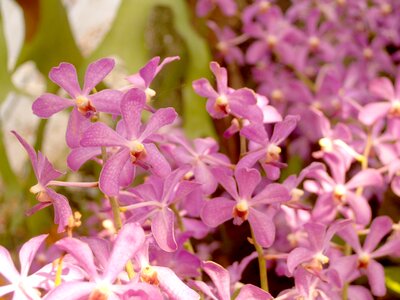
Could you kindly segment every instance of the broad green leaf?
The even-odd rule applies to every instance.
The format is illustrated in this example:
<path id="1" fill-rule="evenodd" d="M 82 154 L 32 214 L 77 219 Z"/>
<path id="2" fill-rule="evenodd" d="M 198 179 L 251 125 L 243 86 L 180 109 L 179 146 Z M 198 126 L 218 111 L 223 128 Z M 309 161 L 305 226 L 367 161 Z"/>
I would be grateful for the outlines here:
<path id="1" fill-rule="evenodd" d="M 194 137 L 210 135 L 215 137 L 215 133 L 212 122 L 205 109 L 205 100 L 196 95 L 192 88 L 192 80 L 210 76 L 208 67 L 210 59 L 210 52 L 205 41 L 199 36 L 193 28 L 190 22 L 190 17 L 186 1 L 182 0 L 149 0 L 145 1 L 137 0 L 123 0 L 120 7 L 112 27 L 106 36 L 102 43 L 89 59 L 90 61 L 101 57 L 116 55 L 122 59 L 131 73 L 135 73 L 151 58 L 152 50 L 147 48 L 145 39 L 152 10 L 157 6 L 163 5 L 170 8 L 172 12 L 173 29 L 182 41 L 182 47 L 177 47 L 176 52 L 171 51 L 166 55 L 178 55 L 182 56 L 182 50 L 186 50 L 185 59 L 181 62 L 174 62 L 173 64 L 184 64 L 184 79 L 178 69 L 177 74 L 171 73 L 171 78 L 177 76 L 175 83 L 176 88 L 182 88 L 182 92 L 184 105 L 183 111 L 184 125 L 185 130 L 189 136 Z M 167 85 L 173 86 L 172 81 Z M 165 41 L 159 41 L 161 44 Z M 162 97 L 162 89 L 160 92 Z"/>
<path id="2" fill-rule="evenodd" d="M 396 294 L 400 295 L 400 267 L 386 267 L 385 270 L 385 280 L 387 288 L 391 291 L 396 293 Z"/>
<path id="3" fill-rule="evenodd" d="M 26 61 L 32 60 L 36 63 L 38 68 L 46 77 L 50 69 L 63 61 L 69 62 L 79 67 L 83 59 L 81 54 L 74 40 L 69 24 L 66 12 L 60 0 L 48 0 L 32 1 L 37 3 L 39 12 L 38 15 L 38 20 L 32 20 L 29 13 L 25 9 L 36 9 L 29 5 L 31 0 L 19 0 L 20 4 L 28 3 L 22 6 L 25 10 L 24 12 L 27 26 L 34 26 L 35 29 L 26 40 L 21 52 L 18 62 L 20 64 Z"/>

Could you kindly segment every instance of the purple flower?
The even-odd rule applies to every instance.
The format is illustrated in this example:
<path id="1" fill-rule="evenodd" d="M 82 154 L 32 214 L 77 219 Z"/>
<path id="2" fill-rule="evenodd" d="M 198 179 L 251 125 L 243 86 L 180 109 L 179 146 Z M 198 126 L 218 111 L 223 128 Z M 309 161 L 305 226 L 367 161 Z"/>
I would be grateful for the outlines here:
<path id="1" fill-rule="evenodd" d="M 36 153 L 32 146 L 27 143 L 23 138 L 14 131 L 12 131 L 26 151 L 31 161 L 34 172 L 37 179 L 38 183 L 30 188 L 30 193 L 36 194 L 36 198 L 40 203 L 36 205 L 27 212 L 28 216 L 41 209 L 50 205 L 54 205 L 54 222 L 59 225 L 58 228 L 58 232 L 62 232 L 68 224 L 68 220 L 72 216 L 72 212 L 66 197 L 47 187 L 51 182 L 53 180 L 61 176 L 62 173 L 54 169 L 52 165 L 45 156 L 43 156 L 41 152 Z"/>
<path id="2" fill-rule="evenodd" d="M 361 246 L 357 233 L 353 226 L 348 226 L 339 232 L 339 235 L 349 244 L 350 244 L 356 253 L 347 260 L 348 263 L 343 267 L 351 271 L 352 266 L 356 266 L 361 273 L 367 275 L 372 292 L 376 296 L 384 296 L 386 293 L 384 267 L 374 259 L 389 255 L 400 257 L 400 239 L 396 236 L 392 239 L 389 238 L 383 245 L 376 249 L 381 241 L 392 229 L 393 222 L 388 216 L 381 216 L 376 218 L 372 221 L 368 235 L 367 235 L 363 246 Z"/>
<path id="3" fill-rule="evenodd" d="M 146 102 L 146 95 L 140 90 L 135 88 L 130 90 L 126 93 L 121 101 L 121 109 L 122 119 L 118 124 L 116 132 L 103 123 L 98 122 L 92 125 L 84 134 L 81 141 L 82 147 L 120 147 L 117 153 L 111 156 L 104 165 L 100 175 L 99 184 L 101 191 L 107 195 L 112 196 L 118 195 L 121 182 L 121 171 L 126 167 L 129 174 L 130 180 L 126 180 L 130 183 L 134 176 L 135 165 L 139 165 L 147 169 L 150 167 L 152 172 L 160 176 L 166 176 L 170 171 L 170 167 L 168 163 L 151 140 L 152 136 L 162 127 L 173 122 L 177 115 L 173 108 L 163 108 L 156 111 L 150 118 L 147 124 L 142 126 L 141 121 L 141 114 Z"/>
<path id="4" fill-rule="evenodd" d="M 228 176 L 224 171 L 218 169 L 214 171 L 217 179 L 228 193 L 234 199 L 228 198 L 223 196 L 209 200 L 204 206 L 201 215 L 202 221 L 213 228 L 232 218 L 235 225 L 241 225 L 244 221 L 248 220 L 254 232 L 255 237 L 258 243 L 264 247 L 269 247 L 273 242 L 275 238 L 275 226 L 273 220 L 276 210 L 274 204 L 278 205 L 283 202 L 290 201 L 290 195 L 286 188 L 279 184 L 274 183 L 266 186 L 254 196 L 252 196 L 258 185 L 261 181 L 260 173 L 254 169 L 241 168 L 235 171 L 235 180 L 232 176 Z"/>
<path id="5" fill-rule="evenodd" d="M 86 273 L 89 281 L 76 281 L 64 282 L 46 295 L 46 300 L 59 299 L 81 299 L 84 297 L 89 297 L 89 299 L 104 299 L 108 297 L 111 299 L 118 299 L 116 295 L 121 295 L 129 290 L 136 291 L 139 293 L 145 293 L 150 288 L 145 286 L 142 288 L 140 283 L 133 283 L 131 286 L 114 283 L 124 268 L 128 260 L 132 258 L 135 254 L 142 246 L 145 240 L 145 235 L 143 229 L 137 224 L 130 223 L 124 225 L 118 234 L 111 252 L 107 260 L 103 260 L 104 264 L 102 274 L 98 273 L 97 266 L 95 265 L 93 253 L 88 244 L 74 238 L 65 238 L 55 243 L 58 248 L 67 252 L 76 260 L 79 265 Z M 150 291 L 153 295 L 157 295 L 156 291 Z"/>
<path id="6" fill-rule="evenodd" d="M 250 150 L 238 163 L 237 168 L 251 168 L 259 161 L 266 172 L 269 179 L 276 180 L 280 174 L 280 168 L 286 165 L 279 161 L 280 159 L 281 148 L 279 146 L 289 135 L 295 128 L 300 117 L 288 115 L 282 122 L 276 123 L 271 137 L 270 139 L 264 127 L 258 124 L 248 125 L 242 129 L 241 134 L 254 143 L 250 145 Z"/>
<path id="7" fill-rule="evenodd" d="M 257 102 L 255 93 L 249 89 L 243 88 L 236 90 L 228 87 L 227 70 L 215 62 L 210 62 L 210 68 L 216 78 L 217 84 L 217 91 L 213 88 L 208 80 L 204 78 L 197 80 L 193 82 L 193 87 L 196 93 L 203 97 L 207 98 L 206 108 L 209 114 L 214 118 L 218 119 L 223 118 L 231 114 L 237 117 L 243 117 L 251 120 L 255 119 L 259 120 L 263 119 L 260 109 L 255 105 Z"/>
<path id="8" fill-rule="evenodd" d="M 165 58 L 160 64 L 160 57 L 157 56 L 151 59 L 144 67 L 140 69 L 138 73 L 131 75 L 126 78 L 132 85 L 133 88 L 137 88 L 142 90 L 146 95 L 146 101 L 148 102 L 157 94 L 154 90 L 150 88 L 150 86 L 155 77 L 162 69 L 165 65 L 173 61 L 180 59 L 179 56 L 169 57 Z"/>
<path id="9" fill-rule="evenodd" d="M 37 300 L 41 299 L 39 290 L 38 289 L 40 280 L 37 274 L 28 275 L 29 270 L 39 248 L 48 235 L 44 234 L 45 235 L 40 235 L 31 239 L 23 245 L 19 253 L 19 257 L 21 268 L 20 274 L 16 269 L 9 253 L 4 247 L 0 246 L 0 274 L 11 284 L 0 286 L 0 297 L 12 292 L 14 292 L 13 299 L 24 300 Z"/>
<path id="10" fill-rule="evenodd" d="M 376 102 L 370 103 L 363 107 L 359 114 L 359 120 L 367 125 L 373 125 L 376 121 L 385 117 L 400 117 L 400 75 L 398 75 L 396 79 L 396 83 L 395 88 L 388 78 L 384 77 L 377 78 L 371 81 L 369 88 L 371 93 L 376 96 L 387 101 L 385 102 Z"/>
<path id="11" fill-rule="evenodd" d="M 61 63 L 58 67 L 52 68 L 49 74 L 49 78 L 55 83 L 61 87 L 70 95 L 72 99 L 66 99 L 54 94 L 46 93 L 35 100 L 32 106 L 33 112 L 38 116 L 44 118 L 49 118 L 54 114 L 68 107 L 74 107 L 70 117 L 66 136 L 68 146 L 73 148 L 79 145 L 79 132 L 81 132 L 81 124 L 89 121 L 86 119 L 97 115 L 97 111 L 110 113 L 116 115 L 120 115 L 119 104 L 122 94 L 120 91 L 112 90 L 103 90 L 97 93 L 90 94 L 93 89 L 110 73 L 114 66 L 114 60 L 107 58 L 103 58 L 90 64 L 86 72 L 83 89 L 80 88 L 75 67 L 71 64 L 67 63 Z"/>

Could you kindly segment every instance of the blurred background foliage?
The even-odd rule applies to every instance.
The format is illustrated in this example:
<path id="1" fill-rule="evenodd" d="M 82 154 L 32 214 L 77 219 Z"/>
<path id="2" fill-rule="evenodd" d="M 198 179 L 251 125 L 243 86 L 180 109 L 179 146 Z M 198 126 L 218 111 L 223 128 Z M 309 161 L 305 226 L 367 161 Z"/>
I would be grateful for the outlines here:
<path id="1" fill-rule="evenodd" d="M 0 26 L 0 106 L 10 97 L 27 96 L 31 103 L 37 98 L 28 91 L 13 83 L 12 79 L 19 68 L 28 62 L 33 62 L 35 67 L 45 79 L 45 91 L 56 93 L 59 88 L 49 80 L 47 76 L 51 68 L 62 62 L 69 62 L 75 65 L 81 79 L 89 62 L 102 57 L 113 57 L 117 60 L 116 77 L 135 73 L 151 58 L 155 56 L 165 57 L 179 55 L 181 60 L 168 65 L 154 83 L 153 89 L 158 91 L 154 104 L 159 107 L 174 106 L 182 117 L 184 130 L 190 137 L 215 136 L 213 123 L 205 112 L 205 101 L 194 93 L 190 83 L 194 80 L 203 77 L 210 77 L 209 68 L 211 53 L 206 41 L 196 32 L 191 21 L 194 16 L 189 2 L 182 0 L 121 0 L 108 31 L 95 48 L 89 52 L 79 47 L 71 25 L 71 18 L 68 14 L 68 7 L 77 3 L 72 0 L 5 0 L 1 7 Z M 52 222 L 52 210 L 45 209 L 28 218 L 23 213 L 37 202 L 33 194 L 29 194 L 29 187 L 36 184 L 33 171 L 25 153 L 9 150 L 9 129 L 7 115 L 2 107 L 0 126 L 0 244 L 12 249 L 28 238 L 47 231 Z M 10 5 L 18 5 L 23 13 L 24 29 L 25 35 L 15 63 L 10 66 L 9 54 L 5 33 L 5 21 Z M 39 151 L 48 140 L 54 138 L 49 130 L 48 120 L 39 120 L 33 125 L 27 125 L 32 136 L 27 138 L 34 146 Z M 24 160 L 22 168 L 18 170 L 9 162 L 11 158 L 17 161 Z M 22 121 L 32 112 L 28 109 L 15 114 Z M 53 157 L 58 155 L 50 145 L 45 154 Z M 72 199 L 72 206 L 80 206 L 74 199 L 83 196 L 78 193 Z M 91 16 L 96 13 L 95 1 L 91 1 Z M 61 154 L 61 161 L 66 159 L 66 145 L 63 141 L 65 150 Z M 60 170 L 67 171 L 64 161 Z M 19 28 L 11 28 L 11 36 Z M 9 107 L 19 109 L 12 102 Z"/>

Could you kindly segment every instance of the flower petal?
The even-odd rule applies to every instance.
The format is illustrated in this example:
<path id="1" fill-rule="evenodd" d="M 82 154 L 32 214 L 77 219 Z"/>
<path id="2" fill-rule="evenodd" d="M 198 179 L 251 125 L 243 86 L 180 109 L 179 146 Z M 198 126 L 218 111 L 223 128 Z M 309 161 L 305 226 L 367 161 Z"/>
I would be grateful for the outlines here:
<path id="1" fill-rule="evenodd" d="M 218 94 L 211 85 L 209 81 L 207 79 L 203 78 L 193 81 L 192 86 L 196 93 L 202 97 L 215 99 L 219 96 Z"/>
<path id="2" fill-rule="evenodd" d="M 31 239 L 23 245 L 19 252 L 19 256 L 21 268 L 21 276 L 27 276 L 28 272 L 33 260 L 35 257 L 36 253 L 41 245 L 42 245 L 43 241 L 47 238 L 48 234 L 44 234 L 38 236 Z"/>
<path id="3" fill-rule="evenodd" d="M 74 171 L 76 171 L 86 162 L 92 158 L 97 157 L 95 156 L 101 155 L 101 148 L 99 147 L 83 147 L 79 148 L 73 149 L 72 150 L 68 156 L 67 160 L 67 164 L 70 169 Z"/>
<path id="4" fill-rule="evenodd" d="M 154 144 L 144 144 L 145 148 L 146 154 L 143 160 L 148 167 L 150 167 L 150 171 L 154 174 L 159 175 L 157 176 L 163 177 L 167 176 L 171 171 L 171 168 L 168 162 L 158 149 Z"/>
<path id="5" fill-rule="evenodd" d="M 140 135 L 140 139 L 143 141 L 147 138 L 154 133 L 155 133 L 161 128 L 166 125 L 173 123 L 177 116 L 176 110 L 170 107 L 168 108 L 162 108 L 157 110 L 150 118 L 144 130 Z"/>
<path id="6" fill-rule="evenodd" d="M 369 87 L 370 92 L 376 96 L 386 100 L 392 100 L 396 97 L 393 85 L 391 81 L 387 78 L 385 77 L 381 77 L 375 79 L 370 82 Z"/>
<path id="7" fill-rule="evenodd" d="M 142 247 L 145 240 L 145 234 L 142 228 L 138 224 L 134 223 L 128 223 L 123 226 L 119 232 L 114 244 L 111 254 L 109 258 L 107 267 L 105 268 L 104 275 L 104 279 L 111 283 L 116 279 L 118 275 L 124 268 L 128 260 L 133 257 L 136 252 Z"/>
<path id="8" fill-rule="evenodd" d="M 0 274 L 6 278 L 10 283 L 16 283 L 19 281 L 20 275 L 18 271 L 16 269 L 9 253 L 7 249 L 1 246 L 0 247 L 0 263 L 1 267 L 0 270 Z"/>
<path id="9" fill-rule="evenodd" d="M 127 133 L 127 138 L 130 139 L 135 138 L 135 139 L 139 137 L 139 132 L 141 124 L 141 114 L 146 102 L 146 97 L 144 92 L 137 88 L 133 88 L 128 91 L 124 96 L 121 101 L 121 110 L 122 118 L 124 121 L 124 126 Z"/>
<path id="10" fill-rule="evenodd" d="M 256 240 L 261 246 L 266 248 L 271 246 L 275 239 L 275 226 L 273 221 L 273 217 L 275 213 L 275 210 L 269 210 L 265 212 L 261 212 L 251 207 L 250 206 L 248 220 L 253 230 L 254 234 Z"/>
<path id="11" fill-rule="evenodd" d="M 376 296 L 384 296 L 386 293 L 385 279 L 385 275 L 383 266 L 374 260 L 370 260 L 368 265 L 367 270 L 368 281 L 371 288 L 372 294 Z"/>
<path id="12" fill-rule="evenodd" d="M 81 142 L 81 146 L 86 147 L 92 147 L 99 146 L 97 147 L 106 146 L 123 146 L 127 147 L 127 141 L 121 136 L 116 132 L 105 124 L 100 122 L 97 122 L 89 127 L 85 132 L 82 137 Z"/>
<path id="13" fill-rule="evenodd" d="M 350 189 L 354 189 L 360 187 L 375 186 L 379 186 L 383 185 L 383 180 L 381 175 L 379 171 L 374 169 L 367 169 L 361 171 L 351 178 L 346 184 L 346 188 Z"/>
<path id="14" fill-rule="evenodd" d="M 94 262 L 94 257 L 89 245 L 75 238 L 67 237 L 56 242 L 55 244 L 58 248 L 67 252 L 76 259 L 82 269 L 86 271 L 86 273 L 91 277 L 89 278 L 93 280 L 98 278 L 98 276 Z"/>
<path id="15" fill-rule="evenodd" d="M 211 227 L 216 227 L 221 224 L 230 219 L 233 218 L 232 212 L 235 205 L 235 201 L 221 197 L 217 197 L 206 202 L 201 212 L 201 218 L 205 224 Z"/>
<path id="16" fill-rule="evenodd" d="M 63 98 L 53 94 L 45 93 L 35 100 L 32 105 L 32 109 L 33 113 L 39 117 L 44 118 L 49 118 L 54 114 L 66 108 L 74 105 L 74 102 L 68 99 Z"/>
<path id="17" fill-rule="evenodd" d="M 171 299 L 178 300 L 196 300 L 200 299 L 200 295 L 190 288 L 180 280 L 177 276 L 171 269 L 164 267 L 154 266 L 153 268 L 156 270 L 159 281 L 159 286 L 164 293 Z"/>
<path id="18" fill-rule="evenodd" d="M 291 197 L 289 192 L 287 188 L 284 186 L 280 184 L 274 183 L 268 185 L 251 200 L 251 205 L 253 206 L 257 204 L 267 204 L 280 203 L 289 201 Z"/>
<path id="19" fill-rule="evenodd" d="M 271 137 L 270 142 L 275 144 L 278 145 L 284 141 L 291 133 L 295 128 L 300 118 L 299 116 L 291 115 L 287 115 L 284 120 L 281 122 L 276 123 L 273 133 Z"/>
<path id="20" fill-rule="evenodd" d="M 49 78 L 55 83 L 64 89 L 68 94 L 74 98 L 78 97 L 82 93 L 78 82 L 77 73 L 75 68 L 72 64 L 68 63 L 62 63 L 57 67 L 53 67 L 49 74 Z"/>
<path id="21" fill-rule="evenodd" d="M 288 271 L 292 274 L 297 266 L 312 259 L 315 253 L 307 248 L 299 247 L 297 248 L 296 248 L 290 252 L 288 257 L 287 262 Z"/>
<path id="22" fill-rule="evenodd" d="M 161 249 L 168 252 L 172 252 L 177 250 L 177 244 L 175 238 L 175 229 L 174 225 L 175 219 L 174 214 L 172 210 L 168 208 L 165 208 L 160 210 L 153 216 L 152 221 L 151 227 L 153 235 L 157 243 Z"/>
<path id="23" fill-rule="evenodd" d="M 202 265 L 203 270 L 204 270 L 211 279 L 215 286 L 220 297 L 219 299 L 224 300 L 229 300 L 230 298 L 230 279 L 229 272 L 221 266 L 218 264 L 212 261 L 205 261 Z"/>
<path id="24" fill-rule="evenodd" d="M 36 152 L 32 146 L 23 138 L 16 132 L 15 131 L 11 131 L 17 138 L 21 144 L 25 149 L 31 161 L 32 165 L 36 178 L 40 177 L 39 176 L 38 167 L 38 161 Z"/>
<path id="25" fill-rule="evenodd" d="M 45 300 L 73 300 L 86 299 L 90 294 L 96 287 L 96 284 L 93 282 L 83 282 L 76 281 L 72 282 L 65 282 L 58 286 L 47 294 Z"/>
<path id="26" fill-rule="evenodd" d="M 100 174 L 99 185 L 100 190 L 105 194 L 109 196 L 117 196 L 119 193 L 119 179 L 120 173 L 125 164 L 129 158 L 130 154 L 128 148 L 124 148 L 109 158 L 105 164 Z"/>
<path id="27" fill-rule="evenodd" d="M 72 211 L 68 202 L 67 198 L 63 195 L 57 193 L 51 189 L 46 189 L 46 191 L 52 200 L 52 202 L 54 209 L 54 222 L 59 225 L 58 228 L 58 232 L 63 232 L 68 224 L 68 219 L 69 221 L 70 216 L 72 216 Z"/>
<path id="28" fill-rule="evenodd" d="M 66 133 L 66 142 L 69 148 L 75 148 L 80 147 L 80 141 L 83 135 L 83 134 L 92 124 L 89 119 L 84 116 L 80 113 L 76 107 L 75 106 L 71 113 L 69 118 Z"/>
<path id="29" fill-rule="evenodd" d="M 237 183 L 240 197 L 246 199 L 250 199 L 256 187 L 261 181 L 261 176 L 259 172 L 255 169 L 252 169 L 242 168 L 235 171 L 235 176 Z"/>
<path id="30" fill-rule="evenodd" d="M 108 113 L 115 115 L 119 115 L 121 114 L 120 110 L 120 106 L 121 100 L 123 96 L 123 93 L 117 90 L 114 90 L 106 89 L 92 95 L 90 95 L 90 99 L 93 103 L 93 104 L 97 111 Z"/>
<path id="31" fill-rule="evenodd" d="M 98 84 L 111 72 L 115 65 L 115 63 L 114 59 L 108 58 L 102 58 L 90 64 L 87 69 L 85 74 L 83 91 L 82 92 L 83 94 L 88 95 L 95 87 Z"/>
<path id="32" fill-rule="evenodd" d="M 388 114 L 391 107 L 391 104 L 386 102 L 373 102 L 375 103 L 370 103 L 366 105 L 361 109 L 359 113 L 358 118 L 362 123 L 368 126 L 372 125 L 373 124 L 378 120 L 385 117 Z"/>
<path id="33" fill-rule="evenodd" d="M 273 299 L 273 297 L 267 292 L 258 287 L 251 284 L 246 284 L 241 288 L 239 293 L 237 297 L 234 299 L 239 300 L 266 300 Z"/>
<path id="34" fill-rule="evenodd" d="M 370 231 L 368 235 L 367 235 L 364 243 L 363 248 L 366 252 L 371 253 L 377 246 L 382 239 L 387 234 L 392 230 L 392 226 L 393 222 L 392 221 L 389 217 L 385 216 L 379 216 L 374 219 L 370 227 Z"/>

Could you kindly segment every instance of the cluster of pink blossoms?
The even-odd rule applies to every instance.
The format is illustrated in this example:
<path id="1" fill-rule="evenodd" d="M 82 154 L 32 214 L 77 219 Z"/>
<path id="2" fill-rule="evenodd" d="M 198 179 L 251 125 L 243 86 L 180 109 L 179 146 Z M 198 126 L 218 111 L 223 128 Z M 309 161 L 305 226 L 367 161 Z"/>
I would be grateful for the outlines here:
<path id="1" fill-rule="evenodd" d="M 227 66 L 244 67 L 252 72 L 252 84 L 256 89 L 230 87 L 228 83 L 228 70 L 215 61 L 209 65 L 217 84 L 203 78 L 193 82 L 194 92 L 207 99 L 206 108 L 212 119 L 229 119 L 230 125 L 223 134 L 226 139 L 240 136 L 240 159 L 233 161 L 220 151 L 218 142 L 210 137 L 189 140 L 179 126 L 178 116 L 173 108 L 156 109 L 151 105 L 157 94 L 150 86 L 164 65 L 180 58 L 152 58 L 137 74 L 127 77 L 127 86 L 120 90 L 95 90 L 114 67 L 113 59 L 103 58 L 89 65 L 81 88 L 73 65 L 64 62 L 51 70 L 49 77 L 69 95 L 69 99 L 46 93 L 33 102 L 33 112 L 39 117 L 48 118 L 62 110 L 72 107 L 65 139 L 70 150 L 67 162 L 71 171 L 76 172 L 89 161 L 100 166 L 101 171 L 96 182 L 67 182 L 55 180 L 62 176 L 40 152 L 36 152 L 18 133 L 13 132 L 29 155 L 38 183 L 30 189 L 39 202 L 28 214 L 52 205 L 58 232 L 65 235 L 53 245 L 43 246 L 47 234 L 34 237 L 22 246 L 19 254 L 21 271 L 17 271 L 8 251 L 0 246 L 0 272 L 7 284 L 0 287 L 0 295 L 13 294 L 13 299 L 243 299 L 347 299 L 362 300 L 386 295 L 384 272 L 380 257 L 400 257 L 400 227 L 387 216 L 377 216 L 371 208 L 372 201 L 380 203 L 389 188 L 400 197 L 400 77 L 398 67 L 400 52 L 389 50 L 400 45 L 400 2 L 378 0 L 316 1 L 298 0 L 285 12 L 269 1 L 262 0 L 245 7 L 240 15 L 241 28 L 220 28 L 215 21 L 207 22 L 218 38 L 217 49 Z M 230 222 L 237 226 L 248 223 L 250 244 L 254 245 L 254 252 L 225 268 L 213 260 L 213 253 L 221 244 L 208 238 L 226 222 Z M 91 220 L 80 219 L 80 214 L 72 209 L 66 197 L 54 190 L 57 186 L 98 189 L 102 196 L 101 204 L 90 203 Z M 201 16 L 207 15 L 217 4 L 225 15 L 235 18 L 239 8 L 233 0 L 216 1 L 198 0 L 197 12 Z M 268 292 L 267 269 L 278 276 L 294 278 L 294 286 L 272 295 Z M 258 257 L 260 281 L 259 287 L 242 281 L 242 275 L 250 262 Z M 299 173 L 283 178 L 281 172 L 293 155 L 299 155 L 305 164 Z M 88 237 L 80 236 L 74 228 L 84 223 L 93 234 Z M 367 277 L 368 284 L 361 285 L 355 280 Z M 98 223 L 103 224 L 103 232 L 96 231 Z M 388 79 L 397 77 L 395 85 Z M 234 240 L 228 243 L 237 248 Z"/>

